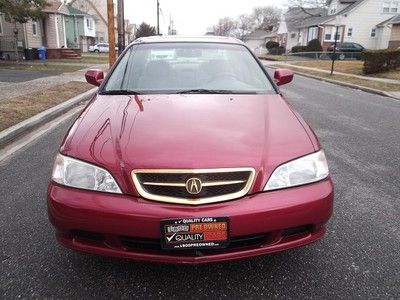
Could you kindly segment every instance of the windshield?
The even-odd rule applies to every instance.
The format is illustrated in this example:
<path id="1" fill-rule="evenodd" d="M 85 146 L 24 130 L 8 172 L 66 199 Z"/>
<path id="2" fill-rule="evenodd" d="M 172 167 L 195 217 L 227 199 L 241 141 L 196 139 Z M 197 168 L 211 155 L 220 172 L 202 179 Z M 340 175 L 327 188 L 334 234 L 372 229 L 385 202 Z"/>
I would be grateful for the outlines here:
<path id="1" fill-rule="evenodd" d="M 270 93 L 275 91 L 267 76 L 246 47 L 234 44 L 202 43 L 155 43 L 151 44 L 142 44 L 131 47 L 120 61 L 109 78 L 101 93 L 126 92 L 147 94 L 162 93 L 242 93 Z"/>

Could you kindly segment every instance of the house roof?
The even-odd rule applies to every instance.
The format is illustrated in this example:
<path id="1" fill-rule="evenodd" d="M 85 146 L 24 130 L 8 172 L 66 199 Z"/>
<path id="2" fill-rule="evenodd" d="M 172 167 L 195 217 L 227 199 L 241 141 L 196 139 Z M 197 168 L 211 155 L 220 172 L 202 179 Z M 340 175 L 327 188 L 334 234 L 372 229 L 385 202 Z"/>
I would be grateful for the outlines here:
<path id="1" fill-rule="evenodd" d="M 308 27 L 315 26 L 322 24 L 335 19 L 339 15 L 344 15 L 350 12 L 366 0 L 340 0 L 340 3 L 345 4 L 350 4 L 342 10 L 332 15 L 328 15 L 326 8 L 316 8 L 308 10 L 309 14 L 305 12 L 300 8 L 294 8 L 292 13 L 294 16 L 291 22 L 289 17 L 290 26 L 288 23 L 288 30 L 291 31 L 291 29 Z M 287 16 L 285 17 L 287 24 L 288 22 Z M 331 1 L 329 1 L 328 4 L 329 5 Z M 290 11 L 290 7 L 288 11 Z"/>
<path id="2" fill-rule="evenodd" d="M 45 12 L 58 12 L 58 11 L 62 4 L 59 0 L 47 0 L 47 6 L 42 10 Z"/>
<path id="3" fill-rule="evenodd" d="M 272 34 L 270 33 L 272 32 L 268 32 L 263 30 L 256 30 L 248 34 L 243 36 L 243 40 L 256 39 L 260 39 L 260 40 L 264 39 Z"/>
<path id="4" fill-rule="evenodd" d="M 285 15 L 285 20 L 288 31 L 292 31 L 297 28 L 307 27 L 315 24 L 319 24 L 321 20 L 324 20 L 327 16 L 327 10 L 324 8 L 316 8 L 304 9 L 297 7 L 289 7 L 289 8 Z"/>
<path id="5" fill-rule="evenodd" d="M 389 23 L 390 24 L 400 24 L 400 14 L 399 14 L 395 16 L 394 16 Z"/>
<path id="6" fill-rule="evenodd" d="M 68 11 L 70 15 L 76 15 L 87 16 L 90 14 L 87 14 L 87 13 L 80 10 L 74 7 L 69 4 L 68 5 L 67 3 L 66 8 Z"/>

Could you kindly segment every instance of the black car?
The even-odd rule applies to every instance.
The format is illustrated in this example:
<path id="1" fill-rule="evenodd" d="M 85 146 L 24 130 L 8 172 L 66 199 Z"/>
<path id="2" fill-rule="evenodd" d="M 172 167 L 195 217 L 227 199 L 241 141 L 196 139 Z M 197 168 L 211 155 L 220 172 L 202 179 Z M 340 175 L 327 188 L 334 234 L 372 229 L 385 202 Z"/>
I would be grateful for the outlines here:
<path id="1" fill-rule="evenodd" d="M 336 59 L 342 60 L 347 59 L 361 59 L 361 54 L 365 49 L 363 46 L 357 43 L 349 42 L 346 42 L 342 43 L 337 43 L 336 48 Z M 334 50 L 334 44 L 333 44 L 326 50 L 329 52 L 333 52 Z M 329 55 L 332 59 L 333 55 L 334 54 L 330 53 L 329 54 Z"/>

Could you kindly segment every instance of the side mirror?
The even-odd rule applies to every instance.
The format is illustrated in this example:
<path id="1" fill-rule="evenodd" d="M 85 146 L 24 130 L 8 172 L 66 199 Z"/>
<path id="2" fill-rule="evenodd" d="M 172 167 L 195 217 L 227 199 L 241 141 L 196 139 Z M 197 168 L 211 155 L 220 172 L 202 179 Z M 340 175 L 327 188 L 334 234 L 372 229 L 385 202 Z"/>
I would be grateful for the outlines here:
<path id="1" fill-rule="evenodd" d="M 276 69 L 275 73 L 274 74 L 275 83 L 279 86 L 289 83 L 293 80 L 294 75 L 293 71 L 292 71 L 288 69 Z"/>
<path id="2" fill-rule="evenodd" d="M 104 72 L 101 70 L 95 69 L 91 69 L 93 70 L 88 70 L 85 75 L 86 80 L 88 83 L 99 87 L 104 79 Z"/>

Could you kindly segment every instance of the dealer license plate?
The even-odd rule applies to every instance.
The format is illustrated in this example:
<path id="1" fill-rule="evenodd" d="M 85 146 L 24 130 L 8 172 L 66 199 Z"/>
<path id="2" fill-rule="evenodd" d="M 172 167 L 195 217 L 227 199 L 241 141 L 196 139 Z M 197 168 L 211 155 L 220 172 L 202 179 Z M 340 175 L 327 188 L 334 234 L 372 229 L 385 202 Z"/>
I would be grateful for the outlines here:
<path id="1" fill-rule="evenodd" d="M 190 218 L 168 219 L 161 220 L 161 244 L 163 249 L 174 250 L 213 249 L 218 248 L 226 248 L 229 244 L 229 217 L 204 217 L 202 218 Z"/>

